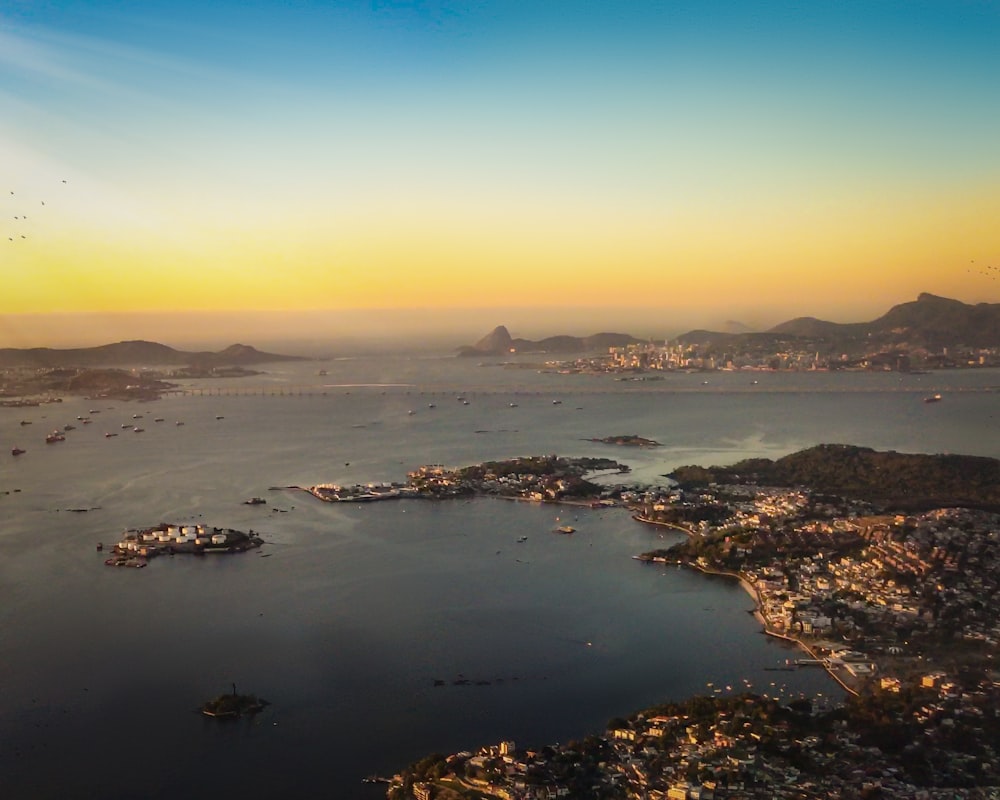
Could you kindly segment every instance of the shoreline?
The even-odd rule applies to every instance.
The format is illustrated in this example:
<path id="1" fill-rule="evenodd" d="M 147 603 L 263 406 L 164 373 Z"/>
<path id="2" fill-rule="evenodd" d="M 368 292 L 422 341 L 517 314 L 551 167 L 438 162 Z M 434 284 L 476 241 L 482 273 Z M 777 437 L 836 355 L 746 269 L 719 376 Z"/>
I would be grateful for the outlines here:
<path id="1" fill-rule="evenodd" d="M 823 658 L 819 657 L 809 644 L 799 638 L 770 629 L 766 619 L 762 612 L 759 591 L 742 574 L 709 569 L 699 565 L 682 562 L 686 565 L 704 574 L 736 579 L 754 601 L 753 615 L 761 624 L 764 634 L 796 645 L 807 654 L 809 658 L 819 662 L 830 677 L 847 692 L 855 696 L 859 696 L 859 691 L 851 686 L 830 667 Z"/>
<path id="2" fill-rule="evenodd" d="M 753 616 L 760 623 L 763 634 L 794 644 L 807 654 L 809 658 L 817 661 L 835 682 L 851 695 L 858 696 L 859 690 L 851 686 L 818 656 L 809 644 L 799 638 L 771 629 L 761 609 L 762 605 L 760 594 L 756 587 L 741 574 L 711 569 L 691 562 L 679 561 L 678 563 L 696 570 L 703 574 L 735 579 L 754 602 Z M 642 523 L 675 529 L 691 537 L 697 534 L 679 525 L 646 518 L 639 514 L 633 514 L 631 518 Z"/>

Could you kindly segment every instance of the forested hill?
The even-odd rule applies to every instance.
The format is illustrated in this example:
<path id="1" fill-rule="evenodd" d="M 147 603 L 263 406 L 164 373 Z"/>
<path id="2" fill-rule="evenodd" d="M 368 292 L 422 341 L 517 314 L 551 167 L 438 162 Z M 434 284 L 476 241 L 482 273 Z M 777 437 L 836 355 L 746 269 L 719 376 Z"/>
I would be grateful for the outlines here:
<path id="1" fill-rule="evenodd" d="M 788 455 L 775 461 L 768 459 L 748 459 L 726 467 L 681 466 L 668 476 L 684 485 L 703 485 L 709 483 L 755 483 L 761 485 L 788 487 L 803 486 L 818 492 L 872 502 L 891 510 L 912 510 L 951 506 L 984 508 L 1000 511 L 1000 461 L 991 458 L 961 455 L 908 454 L 847 445 L 823 444 Z"/>

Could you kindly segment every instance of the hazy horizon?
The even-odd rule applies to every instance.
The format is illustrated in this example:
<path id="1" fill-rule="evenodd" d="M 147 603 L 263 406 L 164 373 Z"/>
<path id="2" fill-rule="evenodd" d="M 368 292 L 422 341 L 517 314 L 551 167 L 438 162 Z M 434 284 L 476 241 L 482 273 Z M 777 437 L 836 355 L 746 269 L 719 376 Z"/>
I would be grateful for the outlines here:
<path id="1" fill-rule="evenodd" d="M 881 306 L 861 315 L 823 315 L 804 308 L 798 313 L 781 316 L 778 310 L 749 306 L 733 317 L 721 318 L 698 308 L 631 309 L 626 313 L 612 309 L 589 308 L 571 309 L 548 308 L 452 309 L 444 314 L 437 310 L 409 309 L 206 312 L 69 312 L 45 314 L 0 315 L 0 348 L 68 348 L 96 346 L 120 341 L 149 340 L 179 348 L 217 350 L 238 342 L 266 350 L 281 346 L 310 356 L 356 352 L 453 350 L 476 341 L 501 324 L 516 338 L 539 339 L 555 335 L 586 336 L 602 332 L 626 333 L 641 338 L 666 340 L 696 328 L 721 331 L 737 326 L 760 332 L 792 318 L 810 316 L 841 323 L 872 321 L 890 309 Z M 917 299 L 900 297 L 900 303 Z"/>

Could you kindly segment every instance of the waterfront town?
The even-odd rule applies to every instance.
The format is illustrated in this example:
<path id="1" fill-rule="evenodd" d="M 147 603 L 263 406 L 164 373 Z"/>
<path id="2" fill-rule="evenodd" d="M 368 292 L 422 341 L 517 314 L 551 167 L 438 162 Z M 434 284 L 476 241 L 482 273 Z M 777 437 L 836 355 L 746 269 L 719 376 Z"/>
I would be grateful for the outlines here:
<path id="1" fill-rule="evenodd" d="M 808 488 L 726 484 L 637 487 L 588 480 L 594 470 L 624 474 L 629 468 L 609 460 L 538 456 L 450 469 L 437 465 L 421 467 L 387 495 L 440 498 L 478 494 L 538 501 L 625 507 L 640 523 L 683 530 L 686 538 L 674 546 L 635 555 L 649 565 L 675 564 L 739 580 L 752 598 L 764 632 L 799 644 L 802 654 L 785 668 L 825 668 L 844 690 L 844 701 L 834 705 L 808 698 L 788 699 L 722 690 L 610 720 L 605 730 L 568 743 L 519 747 L 508 741 L 450 755 L 431 755 L 393 776 L 387 794 L 394 800 L 498 797 L 513 800 L 565 797 L 703 800 L 718 798 L 1000 798 L 1000 673 L 994 660 L 1000 640 L 1000 515 L 993 510 L 948 507 L 896 514 L 867 502 L 821 494 Z"/>
<path id="2" fill-rule="evenodd" d="M 730 371 L 737 370 L 760 371 L 828 371 L 907 372 L 931 370 L 993 367 L 1000 366 L 1000 347 L 944 347 L 936 349 L 901 347 L 864 349 L 847 353 L 827 353 L 808 342 L 789 337 L 782 341 L 734 337 L 730 340 L 651 342 L 609 348 L 606 353 L 567 360 L 546 361 L 544 368 L 551 371 L 650 375 L 654 376 L 671 371 Z"/>

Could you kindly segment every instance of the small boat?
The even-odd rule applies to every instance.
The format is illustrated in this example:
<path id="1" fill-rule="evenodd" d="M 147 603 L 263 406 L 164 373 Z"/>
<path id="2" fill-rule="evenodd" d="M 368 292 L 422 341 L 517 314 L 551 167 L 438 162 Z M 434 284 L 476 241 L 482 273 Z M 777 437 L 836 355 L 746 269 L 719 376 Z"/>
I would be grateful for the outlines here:
<path id="1" fill-rule="evenodd" d="M 561 405 L 562 403 L 562 401 L 557 399 L 553 400 L 552 399 L 552 404 L 555 405 Z"/>
<path id="2" fill-rule="evenodd" d="M 104 434 L 106 438 L 110 438 L 113 437 L 118 436 L 118 433 L 111 432 L 107 432 Z"/>
<path id="3" fill-rule="evenodd" d="M 517 542 L 520 543 L 527 541 L 528 537 L 525 535 L 518 537 Z"/>
<path id="4" fill-rule="evenodd" d="M 266 504 L 266 500 L 260 497 L 252 497 L 244 501 L 244 504 L 249 505 L 259 505 Z"/>
<path id="5" fill-rule="evenodd" d="M 428 408 L 432 409 L 436 407 L 437 406 L 433 403 L 429 403 L 428 406 Z"/>
<path id="6" fill-rule="evenodd" d="M 155 417 L 154 422 L 159 423 L 164 421 L 164 418 L 156 418 Z"/>
<path id="7" fill-rule="evenodd" d="M 178 421 L 174 424 L 177 426 L 183 426 L 184 424 L 184 422 L 182 421 Z"/>
<path id="8" fill-rule="evenodd" d="M 143 418 L 143 415 L 141 414 L 133 414 L 132 417 L 132 419 L 139 419 Z"/>
<path id="9" fill-rule="evenodd" d="M 510 408 L 514 408 L 518 407 L 518 404 L 513 402 L 509 403 L 509 405 Z"/>
<path id="10" fill-rule="evenodd" d="M 139 427 L 135 427 L 132 429 L 134 433 L 139 433 L 144 432 L 144 428 Z"/>
<path id="11" fill-rule="evenodd" d="M 23 426 L 32 424 L 32 421 L 28 420 L 21 420 L 19 425 Z"/>
<path id="12" fill-rule="evenodd" d="M 22 454 L 26 452 L 27 451 L 23 449 L 18 447 L 14 447 L 11 452 L 13 456 L 17 456 Z"/>
<path id="13" fill-rule="evenodd" d="M 58 442 L 65 441 L 65 436 L 58 431 L 54 431 L 47 435 L 45 439 L 46 443 L 54 443 Z"/>
<path id="14" fill-rule="evenodd" d="M 218 415 L 214 418 L 217 420 L 221 420 L 224 419 L 224 416 L 222 415 Z"/>
<path id="15" fill-rule="evenodd" d="M 924 398 L 924 403 L 932 403 L 939 402 L 943 399 L 941 394 L 935 394 Z"/>
<path id="16" fill-rule="evenodd" d="M 562 525 L 555 528 L 553 532 L 564 534 L 570 534 L 575 533 L 576 529 L 571 526 L 566 525 Z"/>
<path id="17" fill-rule="evenodd" d="M 125 423 L 124 422 L 121 426 L 122 430 L 127 429 L 132 426 L 128 425 L 130 424 Z"/>

